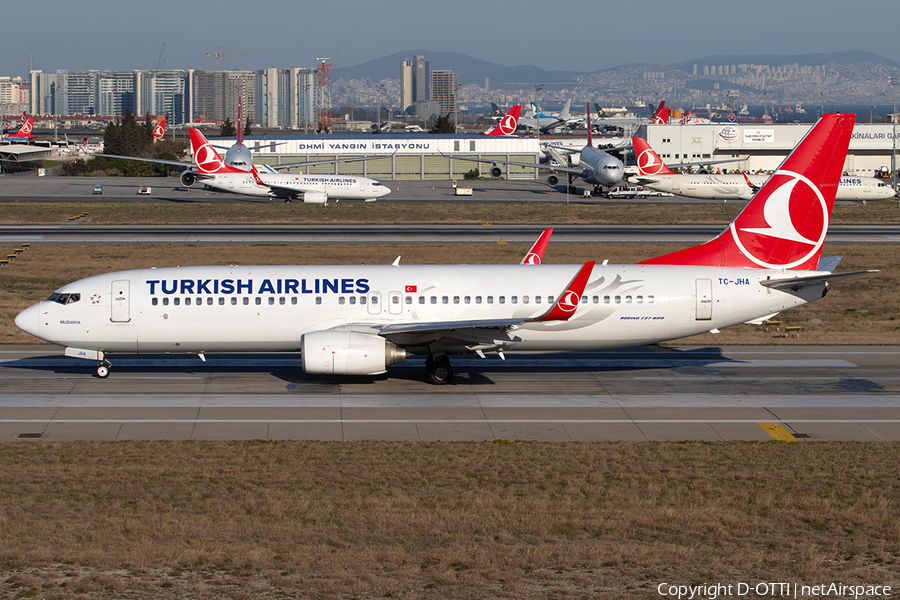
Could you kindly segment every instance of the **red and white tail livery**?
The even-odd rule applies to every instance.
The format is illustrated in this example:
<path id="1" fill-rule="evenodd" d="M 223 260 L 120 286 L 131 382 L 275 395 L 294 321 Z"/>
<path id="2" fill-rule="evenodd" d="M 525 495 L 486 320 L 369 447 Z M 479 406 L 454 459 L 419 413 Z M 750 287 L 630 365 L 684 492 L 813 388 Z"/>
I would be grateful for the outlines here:
<path id="1" fill-rule="evenodd" d="M 33 137 L 32 133 L 33 127 L 33 118 L 28 118 L 22 125 L 20 129 L 16 133 L 8 135 L 7 138 L 18 139 L 29 139 Z"/>
<path id="2" fill-rule="evenodd" d="M 485 135 L 496 136 L 510 136 L 515 133 L 522 107 L 521 105 L 516 105 L 511 107 L 507 113 L 502 117 L 497 125 L 489 132 Z"/>
<path id="3" fill-rule="evenodd" d="M 665 102 L 663 99 L 658 106 L 653 116 L 652 122 L 655 124 L 668 124 L 669 120 L 669 116 L 670 110 L 665 107 Z"/>
<path id="4" fill-rule="evenodd" d="M 645 261 L 640 264 L 694 265 L 755 268 L 816 270 L 827 230 L 855 121 L 855 114 L 825 114 L 725 231 L 709 242 Z"/>
<path id="5" fill-rule="evenodd" d="M 636 159 L 639 174 L 649 176 L 674 173 L 662 160 L 658 155 L 650 146 L 645 139 L 638 137 L 632 137 L 632 142 Z"/>
<path id="6" fill-rule="evenodd" d="M 215 149 L 200 131 L 192 127 L 189 131 L 192 152 L 198 171 L 203 174 L 221 174 L 230 173 L 247 175 L 246 171 L 227 165 Z"/>
<path id="7" fill-rule="evenodd" d="M 157 122 L 153 130 L 153 136 L 154 140 L 162 139 L 165 133 L 167 121 L 165 115 L 157 120 Z"/>

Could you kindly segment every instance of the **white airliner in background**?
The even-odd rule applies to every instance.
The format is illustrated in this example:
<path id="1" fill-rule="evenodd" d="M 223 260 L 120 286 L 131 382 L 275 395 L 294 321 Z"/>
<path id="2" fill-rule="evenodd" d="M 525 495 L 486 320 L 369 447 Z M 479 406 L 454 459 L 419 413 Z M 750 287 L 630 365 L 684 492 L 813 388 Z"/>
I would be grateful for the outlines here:
<path id="1" fill-rule="evenodd" d="M 413 354 L 425 355 L 429 378 L 436 384 L 452 380 L 451 355 L 521 350 L 562 351 L 627 347 L 675 339 L 748 322 L 759 322 L 780 312 L 824 297 L 831 281 L 863 272 L 833 273 L 839 257 L 819 259 L 855 119 L 854 115 L 831 114 L 823 116 L 748 205 L 720 235 L 709 242 L 630 265 L 545 265 L 399 265 L 293 266 L 201 266 L 131 270 L 89 277 L 60 287 L 47 299 L 20 312 L 15 324 L 27 333 L 66 348 L 65 355 L 98 361 L 97 376 L 109 375 L 108 353 L 197 353 L 202 360 L 207 352 L 300 351 L 304 372 L 342 376 L 379 374 Z"/>
<path id="2" fill-rule="evenodd" d="M 633 137 L 632 141 L 639 175 L 628 177 L 629 182 L 659 191 L 703 199 L 731 199 L 750 200 L 770 176 L 750 174 L 681 174 L 673 172 L 662 160 L 643 138 Z M 875 200 L 895 197 L 895 191 L 882 179 L 871 177 L 841 176 L 836 196 L 836 200 Z"/>
<path id="3" fill-rule="evenodd" d="M 306 203 L 326 204 L 329 199 L 359 199 L 371 201 L 390 193 L 390 188 L 371 178 L 352 175 L 313 175 L 272 173 L 268 171 L 260 173 L 253 164 L 248 152 L 244 153 L 239 149 L 232 153 L 233 160 L 244 160 L 239 166 L 227 164 L 212 145 L 198 129 L 190 128 L 189 132 L 194 164 L 178 161 L 99 154 L 100 156 L 194 168 L 183 171 L 180 178 L 183 185 L 190 187 L 198 181 L 210 188 L 250 196 L 284 200 L 288 202 L 299 199 Z M 282 169 L 289 167 L 328 163 L 357 161 L 375 157 L 355 157 L 350 159 L 338 161 L 330 159 L 276 166 Z M 239 143 L 234 147 L 245 147 Z"/>

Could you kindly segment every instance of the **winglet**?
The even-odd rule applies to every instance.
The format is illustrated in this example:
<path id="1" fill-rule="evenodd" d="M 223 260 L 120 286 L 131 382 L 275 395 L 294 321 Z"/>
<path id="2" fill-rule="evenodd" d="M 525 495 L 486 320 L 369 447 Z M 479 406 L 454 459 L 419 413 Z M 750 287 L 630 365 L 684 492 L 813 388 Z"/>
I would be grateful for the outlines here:
<path id="1" fill-rule="evenodd" d="M 558 321 L 565 321 L 574 315 L 589 278 L 595 265 L 595 261 L 590 261 L 584 264 L 584 265 L 569 283 L 564 291 L 561 293 L 556 302 L 548 311 L 539 317 L 529 320 L 535 322 Z"/>
<path id="2" fill-rule="evenodd" d="M 543 231 L 541 235 L 523 259 L 520 264 L 533 265 L 537 265 L 542 263 L 543 257 L 553 231 L 553 228 L 548 228 Z"/>
<path id="3" fill-rule="evenodd" d="M 254 180 L 257 185 L 265 187 L 269 187 L 261 180 L 256 165 L 251 165 L 251 172 Z"/>

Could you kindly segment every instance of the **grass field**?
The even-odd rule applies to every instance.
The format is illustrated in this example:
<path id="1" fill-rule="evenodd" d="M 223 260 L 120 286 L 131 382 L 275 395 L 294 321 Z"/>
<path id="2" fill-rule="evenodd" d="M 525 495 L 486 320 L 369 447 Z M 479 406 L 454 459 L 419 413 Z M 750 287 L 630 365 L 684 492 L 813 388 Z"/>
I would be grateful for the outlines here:
<path id="1" fill-rule="evenodd" d="M 900 584 L 900 444 L 892 443 L 567 443 L 200 443 L 131 442 L 102 444 L 80 443 L 0 444 L 0 598 L 657 598 L 657 584 L 764 582 Z"/>
<path id="2" fill-rule="evenodd" d="M 33 343 L 38 340 L 16 329 L 13 320 L 19 311 L 44 298 L 61 285 L 96 274 L 136 268 L 171 266 L 249 264 L 389 264 L 400 254 L 403 264 L 443 264 L 451 254 L 453 262 L 479 264 L 516 264 L 528 250 L 527 246 L 490 244 L 468 245 L 345 246 L 333 245 L 99 245 L 63 246 L 37 244 L 0 272 L 0 343 Z M 719 334 L 706 334 L 685 339 L 678 342 L 692 344 L 875 344 L 900 345 L 900 312 L 895 293 L 900 287 L 900 256 L 895 245 L 847 245 L 825 247 L 824 255 L 840 255 L 845 257 L 838 270 L 882 269 L 879 273 L 836 282 L 826 298 L 784 313 L 781 317 L 787 324 L 803 327 L 800 338 L 780 338 L 755 326 L 741 325 L 725 329 Z M 544 262 L 569 264 L 608 259 L 610 263 L 629 263 L 676 250 L 681 246 L 644 244 L 555 245 L 551 242 Z"/>
<path id="3" fill-rule="evenodd" d="M 634 204 L 602 205 L 533 203 L 529 204 L 462 204 L 454 202 L 413 204 L 357 203 L 338 203 L 327 206 L 277 203 L 63 203 L 18 202 L 0 204 L 0 223 L 8 225 L 56 224 L 83 212 L 89 213 L 85 223 L 94 224 L 383 224 L 468 224 L 477 223 L 514 224 L 536 224 L 536 229 L 557 224 L 722 224 L 723 229 L 743 207 L 743 203 L 703 204 Z M 832 224 L 900 224 L 900 209 L 895 200 L 884 200 L 867 204 L 837 204 L 833 211 Z"/>

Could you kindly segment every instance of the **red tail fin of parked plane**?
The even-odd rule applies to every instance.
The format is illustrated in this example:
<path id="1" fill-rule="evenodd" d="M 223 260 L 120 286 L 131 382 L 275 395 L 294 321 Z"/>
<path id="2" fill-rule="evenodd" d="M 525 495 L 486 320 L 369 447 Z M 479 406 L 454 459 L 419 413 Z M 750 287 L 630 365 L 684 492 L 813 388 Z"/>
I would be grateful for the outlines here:
<path id="1" fill-rule="evenodd" d="M 33 118 L 28 118 L 22 125 L 20 129 L 15 134 L 11 134 L 7 136 L 7 138 L 22 139 L 29 139 L 33 137 L 32 133 L 33 125 Z"/>
<path id="2" fill-rule="evenodd" d="M 165 133 L 166 127 L 167 122 L 164 116 L 158 120 L 156 125 L 154 128 L 152 133 L 154 140 L 162 139 Z"/>
<path id="3" fill-rule="evenodd" d="M 496 127 L 486 134 L 492 136 L 509 136 L 514 134 L 516 129 L 522 106 L 520 105 L 516 105 L 511 107 L 507 113 L 502 117 Z"/>
<path id="4" fill-rule="evenodd" d="M 192 152 L 199 172 L 205 174 L 230 173 L 236 173 L 245 174 L 247 172 L 227 165 L 201 132 L 192 127 L 189 131 Z"/>
<path id="5" fill-rule="evenodd" d="M 668 109 L 665 108 L 665 99 L 657 106 L 652 119 L 653 124 L 664 124 L 668 122 Z M 663 114 L 666 120 L 660 123 L 659 119 Z"/>
<path id="6" fill-rule="evenodd" d="M 855 121 L 854 114 L 825 114 L 807 134 L 726 230 L 709 242 L 645 261 L 640 264 L 694 265 L 786 269 L 816 270 L 821 253 Z"/>
<path id="7" fill-rule="evenodd" d="M 632 141 L 638 169 L 640 175 L 662 175 L 675 174 L 665 164 L 644 138 L 636 137 L 632 137 Z"/>

